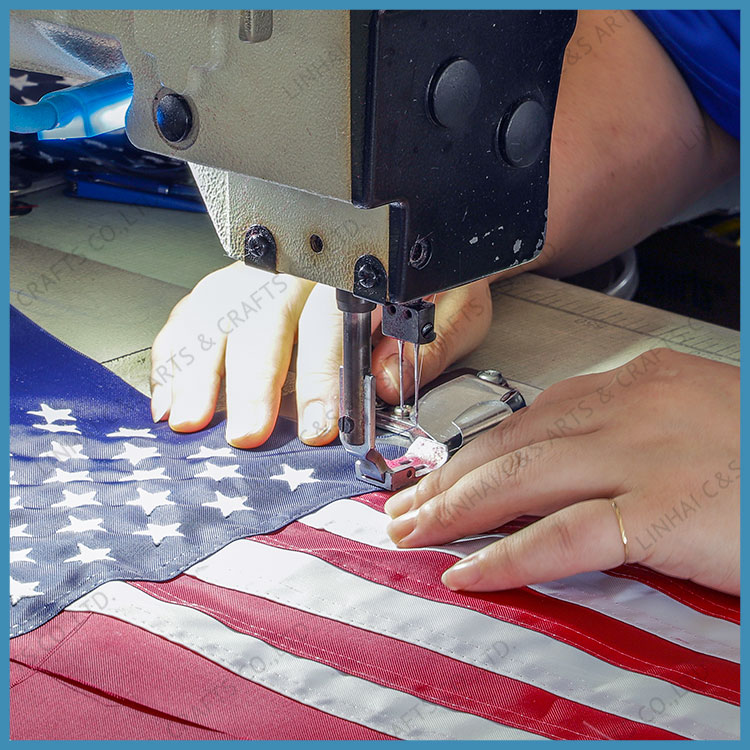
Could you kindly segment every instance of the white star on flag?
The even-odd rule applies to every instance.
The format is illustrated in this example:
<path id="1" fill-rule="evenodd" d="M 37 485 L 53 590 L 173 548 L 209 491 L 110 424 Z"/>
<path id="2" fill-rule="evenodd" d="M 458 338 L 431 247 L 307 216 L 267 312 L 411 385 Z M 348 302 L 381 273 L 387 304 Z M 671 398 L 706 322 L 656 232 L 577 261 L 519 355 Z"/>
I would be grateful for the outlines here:
<path id="1" fill-rule="evenodd" d="M 230 497 L 223 495 L 220 491 L 215 491 L 217 500 L 201 504 L 206 507 L 217 507 L 225 518 L 235 511 L 248 510 L 253 510 L 253 508 L 244 505 L 248 498 L 246 496 Z"/>
<path id="2" fill-rule="evenodd" d="M 147 523 L 147 530 L 133 532 L 134 534 L 151 536 L 154 545 L 159 546 L 165 537 L 172 537 L 185 536 L 176 530 L 182 525 L 180 523 L 166 524 L 161 524 Z"/>
<path id="3" fill-rule="evenodd" d="M 32 427 L 54 433 L 60 432 L 81 434 L 76 425 L 68 424 L 64 424 L 62 425 L 54 423 L 48 424 L 33 424 Z"/>
<path id="4" fill-rule="evenodd" d="M 99 531 L 106 532 L 107 530 L 101 526 L 104 520 L 100 518 L 94 519 L 80 519 L 69 515 L 69 525 L 58 529 L 56 533 L 63 533 L 67 532 L 74 533 L 80 533 L 88 531 Z"/>
<path id="5" fill-rule="evenodd" d="M 195 474 L 195 477 L 207 477 L 219 481 L 226 478 L 242 478 L 242 475 L 237 472 L 239 465 L 219 466 L 208 461 L 204 465 L 204 469 L 202 472 Z"/>
<path id="6" fill-rule="evenodd" d="M 168 476 L 164 475 L 165 467 L 153 468 L 155 469 L 143 470 L 135 469 L 131 474 L 124 477 L 119 478 L 119 482 L 135 481 L 158 480 L 167 480 L 172 479 Z"/>
<path id="7" fill-rule="evenodd" d="M 23 507 L 20 503 L 20 496 L 10 497 L 10 510 L 19 509 L 23 509 Z"/>
<path id="8" fill-rule="evenodd" d="M 45 403 L 40 403 L 41 411 L 29 411 L 26 413 L 36 416 L 42 416 L 48 424 L 58 421 L 76 421 L 76 418 L 71 416 L 71 409 L 56 409 L 51 407 Z"/>
<path id="9" fill-rule="evenodd" d="M 35 563 L 36 561 L 27 556 L 29 555 L 33 548 L 28 548 L 22 550 L 10 551 L 10 564 L 15 563 L 26 562 Z"/>
<path id="10" fill-rule="evenodd" d="M 20 92 L 25 88 L 39 85 L 36 81 L 30 80 L 27 72 L 22 75 L 15 76 L 11 75 L 10 78 L 10 85 L 14 88 Z"/>
<path id="11" fill-rule="evenodd" d="M 93 499 L 96 494 L 96 490 L 89 492 L 80 494 L 71 492 L 67 490 L 63 490 L 64 499 L 63 500 L 53 504 L 49 507 L 64 507 L 73 508 L 92 505 L 102 505 L 102 503 Z"/>
<path id="12" fill-rule="evenodd" d="M 14 605 L 18 603 L 21 599 L 34 596 L 40 596 L 44 594 L 44 592 L 38 591 L 36 589 L 40 582 L 38 581 L 25 583 L 17 580 L 10 576 L 10 594 L 11 604 Z"/>
<path id="13" fill-rule="evenodd" d="M 110 147 L 106 144 L 102 143 L 98 141 L 94 138 L 86 138 L 81 141 L 87 145 L 85 146 L 90 146 L 99 149 L 107 150 Z M 122 149 L 115 149 L 119 151 L 122 151 Z"/>
<path id="14" fill-rule="evenodd" d="M 89 456 L 82 453 L 83 444 L 69 446 L 63 445 L 58 442 L 51 440 L 52 450 L 45 452 L 39 454 L 39 457 L 49 457 L 54 458 L 62 462 L 75 459 L 89 459 Z"/>
<path id="15" fill-rule="evenodd" d="M 103 560 L 111 560 L 115 561 L 115 559 L 108 554 L 111 550 L 111 548 L 102 548 L 94 549 L 89 547 L 82 543 L 78 542 L 77 545 L 79 550 L 78 554 L 63 561 L 66 562 L 73 562 L 88 563 Z"/>
<path id="16" fill-rule="evenodd" d="M 165 505 L 175 505 L 176 503 L 166 499 L 172 491 L 168 490 L 153 493 L 139 487 L 137 489 L 139 497 L 137 500 L 130 500 L 125 503 L 128 505 L 135 505 L 141 507 L 149 517 L 156 508 Z"/>
<path id="17" fill-rule="evenodd" d="M 64 77 L 59 77 L 59 84 L 65 87 L 69 87 L 76 86 L 84 82 L 83 79 L 72 78 L 67 76 L 62 76 Z"/>
<path id="18" fill-rule="evenodd" d="M 84 470 L 73 472 L 68 472 L 59 468 L 55 468 L 55 476 L 47 479 L 42 483 L 65 483 L 79 481 L 94 481 L 89 475 L 89 470 Z"/>
<path id="19" fill-rule="evenodd" d="M 129 442 L 125 442 L 123 452 L 112 457 L 114 459 L 127 459 L 133 467 L 143 460 L 149 458 L 161 456 L 155 446 L 141 447 L 135 445 Z"/>
<path id="20" fill-rule="evenodd" d="M 21 537 L 29 537 L 33 536 L 25 531 L 29 523 L 25 523 L 14 527 L 10 527 L 10 538 Z"/>
<path id="21" fill-rule="evenodd" d="M 285 481 L 289 484 L 290 489 L 293 493 L 300 485 L 307 483 L 319 482 L 321 480 L 311 477 L 315 469 L 303 469 L 297 470 L 282 462 L 282 474 L 271 476 L 270 479 Z"/>
<path id="22" fill-rule="evenodd" d="M 9 472 L 9 484 L 12 485 L 18 485 L 19 483 L 18 481 L 13 479 L 14 474 L 15 472 L 11 470 Z"/>
<path id="23" fill-rule="evenodd" d="M 187 456 L 187 459 L 204 459 L 214 457 L 235 457 L 230 447 L 211 448 L 204 446 L 200 446 L 198 453 Z"/>
<path id="24" fill-rule="evenodd" d="M 115 432 L 111 433 L 107 433 L 107 437 L 114 438 L 132 437 L 156 439 L 156 437 L 149 428 L 138 429 L 121 427 Z"/>

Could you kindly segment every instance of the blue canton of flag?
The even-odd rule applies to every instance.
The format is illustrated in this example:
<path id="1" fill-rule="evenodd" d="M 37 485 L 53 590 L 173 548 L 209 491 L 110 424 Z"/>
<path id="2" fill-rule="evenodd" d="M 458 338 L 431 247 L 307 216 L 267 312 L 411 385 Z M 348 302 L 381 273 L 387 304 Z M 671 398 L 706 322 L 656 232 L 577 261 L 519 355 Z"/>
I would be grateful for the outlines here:
<path id="1" fill-rule="evenodd" d="M 333 500 L 357 494 L 368 489 L 355 478 L 352 461 L 339 444 L 319 449 L 298 442 L 294 423 L 282 418 L 265 446 L 246 452 L 226 445 L 223 422 L 217 419 L 205 430 L 191 435 L 175 435 L 165 423 L 152 424 L 147 399 L 105 368 L 54 339 L 16 310 L 11 308 L 10 499 L 10 576 L 11 636 L 22 634 L 44 623 L 69 604 L 107 580 L 167 580 L 237 538 L 273 531 Z"/>

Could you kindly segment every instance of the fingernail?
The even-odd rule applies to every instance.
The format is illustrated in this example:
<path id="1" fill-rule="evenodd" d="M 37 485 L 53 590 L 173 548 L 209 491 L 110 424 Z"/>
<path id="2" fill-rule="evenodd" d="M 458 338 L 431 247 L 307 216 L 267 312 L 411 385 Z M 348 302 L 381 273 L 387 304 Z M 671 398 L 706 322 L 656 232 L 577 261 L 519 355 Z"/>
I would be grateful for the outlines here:
<path id="1" fill-rule="evenodd" d="M 235 411 L 228 414 L 225 432 L 226 441 L 242 448 L 249 438 L 253 438 L 250 442 L 255 443 L 255 437 L 266 432 L 268 428 L 269 414 L 269 407 L 263 402 L 252 402 L 244 405 L 241 415 Z"/>
<path id="2" fill-rule="evenodd" d="M 416 499 L 416 484 L 393 495 L 384 505 L 384 511 L 393 518 L 402 515 L 412 507 Z"/>
<path id="3" fill-rule="evenodd" d="M 330 425 L 325 404 L 319 400 L 309 402 L 304 408 L 300 420 L 300 426 L 299 437 L 303 439 L 314 439 L 324 434 L 329 431 Z"/>
<path id="4" fill-rule="evenodd" d="M 383 365 L 385 374 L 393 389 L 398 395 L 399 389 L 399 362 L 397 354 L 393 354 L 386 359 Z M 403 388 L 404 394 L 409 394 L 413 389 L 414 382 L 413 373 L 413 366 L 404 357 L 403 370 Z"/>
<path id="5" fill-rule="evenodd" d="M 413 509 L 388 523 L 386 530 L 388 534 L 394 543 L 398 544 L 409 535 L 413 532 L 417 524 L 417 516 L 420 509 Z"/>
<path id="6" fill-rule="evenodd" d="M 441 578 L 443 584 L 450 589 L 455 590 L 465 589 L 477 583 L 481 578 L 481 569 L 478 555 L 472 555 L 462 560 L 444 572 Z"/>
<path id="7" fill-rule="evenodd" d="M 151 401 L 151 413 L 154 424 L 164 420 L 171 405 L 171 390 L 163 386 L 157 385 L 152 392 Z"/>
<path id="8" fill-rule="evenodd" d="M 178 399 L 170 408 L 169 421 L 170 426 L 174 429 L 184 425 L 189 425 L 193 423 L 194 419 L 187 415 L 183 400 Z"/>

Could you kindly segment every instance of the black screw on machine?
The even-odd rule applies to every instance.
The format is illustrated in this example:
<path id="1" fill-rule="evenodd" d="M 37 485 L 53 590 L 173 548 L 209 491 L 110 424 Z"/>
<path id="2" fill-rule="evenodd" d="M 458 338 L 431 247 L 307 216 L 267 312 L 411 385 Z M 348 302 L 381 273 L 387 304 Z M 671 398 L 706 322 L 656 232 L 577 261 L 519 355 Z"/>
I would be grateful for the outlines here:
<path id="1" fill-rule="evenodd" d="M 427 238 L 418 238 L 412 246 L 409 256 L 409 265 L 418 270 L 424 268 L 429 262 L 432 254 L 430 242 Z"/>
<path id="2" fill-rule="evenodd" d="M 378 283 L 380 274 L 379 270 L 373 262 L 366 261 L 361 264 L 357 270 L 357 281 L 360 286 L 365 289 L 371 289 Z"/>
<path id="3" fill-rule="evenodd" d="M 245 236 L 244 245 L 245 255 L 257 260 L 269 253 L 275 253 L 276 247 L 276 243 L 273 235 L 267 227 L 260 225 L 254 225 L 248 229 Z"/>
<path id="4" fill-rule="evenodd" d="M 355 263 L 354 268 L 352 293 L 357 297 L 384 302 L 387 295 L 387 274 L 380 260 L 372 255 L 361 255 Z"/>

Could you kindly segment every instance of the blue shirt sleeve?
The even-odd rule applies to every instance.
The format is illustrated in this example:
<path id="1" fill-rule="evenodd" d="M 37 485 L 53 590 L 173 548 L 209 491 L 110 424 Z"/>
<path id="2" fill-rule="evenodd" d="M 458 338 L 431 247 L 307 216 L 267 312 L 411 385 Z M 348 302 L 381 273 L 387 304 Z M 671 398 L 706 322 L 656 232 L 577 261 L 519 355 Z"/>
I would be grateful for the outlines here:
<path id="1" fill-rule="evenodd" d="M 740 135 L 740 10 L 650 10 L 646 11 L 634 11 L 660 42 L 677 66 L 697 101 L 716 123 L 737 139 Z"/>

